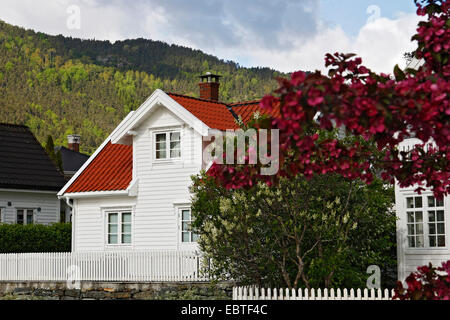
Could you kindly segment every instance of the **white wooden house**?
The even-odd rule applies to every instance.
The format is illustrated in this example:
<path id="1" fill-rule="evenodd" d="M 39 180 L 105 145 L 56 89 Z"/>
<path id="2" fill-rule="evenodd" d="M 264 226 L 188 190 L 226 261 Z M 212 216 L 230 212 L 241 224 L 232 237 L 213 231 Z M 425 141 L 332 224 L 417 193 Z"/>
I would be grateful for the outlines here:
<path id="1" fill-rule="evenodd" d="M 450 226 L 449 222 L 450 218 L 450 198 L 445 196 L 443 200 L 438 200 L 434 198 L 433 193 L 429 190 L 424 191 L 420 195 L 414 191 L 417 186 L 406 188 L 401 188 L 396 183 L 395 191 L 397 222 L 397 244 L 398 278 L 403 281 L 411 272 L 416 271 L 418 266 L 427 265 L 430 261 L 435 266 L 441 266 L 441 262 L 450 260 Z M 411 150 L 415 144 L 422 143 L 419 139 L 413 138 L 404 141 L 399 145 L 399 149 L 405 151 Z"/>
<path id="2" fill-rule="evenodd" d="M 58 170 L 28 127 L 22 125 L 8 124 L 0 124 L 0 223 L 33 224 L 31 223 L 46 224 L 59 222 L 60 216 L 60 201 L 57 197 L 57 193 L 65 183 L 64 177 Z"/>
<path id="3" fill-rule="evenodd" d="M 137 110 L 130 113 L 117 127 L 58 194 L 63 199 L 72 207 L 73 240 L 72 251 L 145 250 L 174 250 L 183 251 L 196 249 L 196 235 L 189 231 L 190 215 L 190 192 L 191 176 L 209 165 L 203 160 L 203 152 L 214 130 L 238 129 L 236 120 L 239 116 L 244 122 L 250 119 L 255 110 L 261 112 L 258 101 L 227 104 L 218 102 L 218 82 L 214 75 L 206 75 L 200 85 L 200 99 L 156 90 Z M 443 202 L 434 199 L 430 190 L 419 195 L 413 192 L 414 188 L 400 189 L 397 184 L 395 189 L 397 214 L 398 270 L 399 279 L 403 279 L 418 266 L 432 262 L 436 264 L 450 258 L 449 210 L 450 200 L 446 197 Z M 400 147 L 410 147 L 414 140 L 407 140 Z"/>
<path id="4" fill-rule="evenodd" d="M 63 199 L 72 206 L 73 240 L 72 251 L 135 250 L 193 250 L 197 248 L 195 234 L 189 231 L 188 227 L 191 219 L 189 186 L 191 185 L 191 175 L 197 174 L 208 165 L 203 158 L 203 151 L 212 132 L 216 130 L 237 129 L 237 113 L 246 122 L 259 107 L 259 101 L 228 104 L 218 102 L 219 85 L 217 76 L 209 74 L 201 77 L 200 90 L 200 99 L 156 90 L 137 110 L 131 112 L 117 127 L 58 194 Z"/>

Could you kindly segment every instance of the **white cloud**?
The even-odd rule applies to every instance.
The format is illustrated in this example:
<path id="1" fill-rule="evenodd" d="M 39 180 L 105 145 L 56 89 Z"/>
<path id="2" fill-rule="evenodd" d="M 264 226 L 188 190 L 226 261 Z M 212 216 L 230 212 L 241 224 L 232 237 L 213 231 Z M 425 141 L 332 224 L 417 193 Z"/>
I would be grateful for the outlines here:
<path id="1" fill-rule="evenodd" d="M 252 62 L 258 65 L 270 65 L 281 71 L 305 70 L 310 71 L 318 70 L 325 71 L 324 62 L 324 57 L 326 53 L 342 52 L 347 53 L 355 53 L 363 59 L 363 64 L 375 71 L 380 72 L 391 73 L 395 64 L 404 65 L 403 53 L 415 50 L 416 42 L 411 42 L 411 38 L 415 33 L 419 19 L 415 14 L 401 15 L 395 20 L 380 18 L 362 27 L 356 37 L 349 37 L 339 26 L 334 28 L 321 27 L 316 35 L 306 41 L 292 40 L 295 44 L 294 48 L 290 50 L 271 51 L 258 49 L 252 52 Z"/>
<path id="2" fill-rule="evenodd" d="M 331 27 L 321 23 L 318 16 L 319 0 L 257 0 L 247 1 L 225 0 L 137 0 L 130 1 L 119 0 L 1 0 L 0 5 L 0 19 L 13 24 L 52 34 L 61 34 L 74 37 L 116 40 L 141 37 L 192 47 L 215 55 L 226 60 L 234 60 L 248 66 L 267 66 L 283 71 L 323 69 L 325 52 L 354 52 L 363 58 L 363 63 L 377 72 L 391 72 L 394 65 L 403 62 L 402 56 L 404 52 L 415 50 L 415 45 L 409 41 L 415 31 L 418 19 L 414 14 L 402 15 L 394 19 L 380 18 L 363 26 L 356 37 L 349 36 L 339 26 Z M 67 29 L 67 9 L 71 5 L 80 6 L 81 29 Z"/>

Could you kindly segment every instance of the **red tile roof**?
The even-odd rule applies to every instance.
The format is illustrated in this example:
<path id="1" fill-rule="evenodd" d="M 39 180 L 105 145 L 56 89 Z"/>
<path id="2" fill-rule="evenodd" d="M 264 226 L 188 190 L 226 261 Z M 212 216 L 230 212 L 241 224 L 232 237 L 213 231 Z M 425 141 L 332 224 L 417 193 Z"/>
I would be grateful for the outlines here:
<path id="1" fill-rule="evenodd" d="M 109 142 L 107 144 L 69 187 L 65 192 L 68 193 L 98 191 L 107 191 L 126 190 L 132 179 L 132 146 L 113 144 Z M 259 101 L 252 101 L 229 104 L 185 96 L 173 93 L 168 93 L 169 96 L 209 127 L 220 130 L 233 129 L 238 129 L 235 116 L 240 115 L 245 124 L 251 118 L 254 112 L 259 111 L 262 113 L 267 113 L 260 110 Z M 275 110 L 271 115 L 278 115 Z"/>
<path id="2" fill-rule="evenodd" d="M 132 146 L 116 144 L 111 144 L 109 141 L 100 152 L 69 187 L 66 191 L 66 193 L 97 191 L 107 191 L 126 190 L 132 179 Z"/>
<path id="3" fill-rule="evenodd" d="M 196 98 L 181 95 L 172 93 L 168 93 L 169 96 L 190 112 L 209 127 L 212 128 L 221 130 L 232 129 L 237 129 L 238 126 L 233 115 L 230 111 L 226 104 L 218 102 Z"/>
<path id="4" fill-rule="evenodd" d="M 261 109 L 260 104 L 259 106 L 260 101 L 250 101 L 248 102 L 234 103 L 230 105 L 235 113 L 242 118 L 243 122 L 246 123 L 250 120 L 255 112 L 259 112 L 261 114 L 268 114 L 276 117 L 280 114 L 278 109 L 274 109 L 273 111 L 269 112 L 266 111 Z"/>

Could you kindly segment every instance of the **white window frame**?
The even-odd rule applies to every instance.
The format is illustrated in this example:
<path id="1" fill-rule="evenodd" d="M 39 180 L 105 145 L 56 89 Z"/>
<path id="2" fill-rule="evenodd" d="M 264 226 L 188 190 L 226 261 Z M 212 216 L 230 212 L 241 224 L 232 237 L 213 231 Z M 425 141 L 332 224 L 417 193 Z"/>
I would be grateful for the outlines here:
<path id="1" fill-rule="evenodd" d="M 176 215 L 178 223 L 178 233 L 179 245 L 184 247 L 189 246 L 197 246 L 198 241 L 192 241 L 192 238 L 194 233 L 191 231 L 183 231 L 183 222 L 186 220 L 183 220 L 182 214 L 184 210 L 189 210 L 190 212 L 190 218 L 189 222 L 192 222 L 192 211 L 190 205 L 184 205 L 182 206 L 176 206 Z M 189 236 L 190 240 L 189 242 L 183 242 L 183 232 L 189 232 Z"/>
<path id="2" fill-rule="evenodd" d="M 153 142 L 152 144 L 153 148 L 152 153 L 153 160 L 156 162 L 167 162 L 178 161 L 182 159 L 182 151 L 183 147 L 182 138 L 182 129 L 180 128 L 171 128 L 173 129 L 157 130 L 153 131 L 152 138 Z M 177 157 L 170 157 L 170 150 L 171 152 L 170 146 L 171 142 L 170 137 L 171 133 L 178 133 L 180 138 L 179 142 L 180 144 L 180 149 L 179 154 L 181 154 Z M 156 143 L 157 145 L 156 136 L 160 134 L 165 134 L 166 136 L 166 147 L 165 151 L 166 153 L 166 157 L 164 158 L 157 158 L 157 154 Z"/>
<path id="3" fill-rule="evenodd" d="M 32 211 L 32 223 L 30 224 L 35 224 L 36 222 L 36 210 L 33 208 L 25 208 L 19 207 L 21 208 L 15 208 L 15 223 L 18 224 L 18 211 L 21 210 L 23 211 L 23 221 L 22 225 L 28 225 L 28 219 L 27 221 L 28 211 Z"/>
<path id="4" fill-rule="evenodd" d="M 425 251 L 429 252 L 434 251 L 448 250 L 449 246 L 450 237 L 449 228 L 449 223 L 448 221 L 450 218 L 447 211 L 446 202 L 447 200 L 444 198 L 443 206 L 437 207 L 428 207 L 428 197 L 434 195 L 429 193 L 423 193 L 420 195 L 416 193 L 408 193 L 403 194 L 402 198 L 404 211 L 406 232 L 405 233 L 406 238 L 405 249 L 410 253 Z M 436 211 L 439 210 L 444 210 L 444 226 L 445 246 L 430 246 L 430 241 L 429 236 L 434 234 L 429 234 L 429 227 L 430 223 L 429 218 L 429 211 Z M 408 212 L 421 211 L 423 214 L 422 219 L 423 231 L 424 243 L 423 247 L 409 247 L 408 230 Z M 422 208 L 418 209 L 419 208 L 407 208 L 407 197 L 422 197 Z"/>
<path id="5" fill-rule="evenodd" d="M 107 248 L 130 248 L 133 246 L 134 238 L 134 207 L 118 207 L 116 208 L 103 208 L 104 218 L 104 243 Z M 131 238 L 130 243 L 122 243 L 122 221 L 123 213 L 130 213 L 131 217 L 131 234 L 130 232 Z M 117 231 L 118 243 L 113 244 L 109 242 L 109 215 L 114 213 L 118 214 L 118 229 Z"/>

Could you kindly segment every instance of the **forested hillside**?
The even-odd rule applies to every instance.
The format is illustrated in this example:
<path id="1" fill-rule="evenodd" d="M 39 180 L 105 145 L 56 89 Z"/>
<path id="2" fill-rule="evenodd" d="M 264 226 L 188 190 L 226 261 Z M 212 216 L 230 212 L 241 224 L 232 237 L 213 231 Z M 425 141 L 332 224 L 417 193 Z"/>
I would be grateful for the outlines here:
<path id="1" fill-rule="evenodd" d="M 273 90 L 277 85 L 275 77 L 284 75 L 268 68 L 243 68 L 233 62 L 224 61 L 200 51 L 156 41 L 141 39 L 121 41 L 112 44 L 108 41 L 83 40 L 57 36 L 52 36 L 9 25 L 0 20 L 0 122 L 27 124 L 42 144 L 48 135 L 52 135 L 56 145 L 67 145 L 66 136 L 73 133 L 82 135 L 81 152 L 92 153 L 95 149 L 129 111 L 136 108 L 156 89 L 198 96 L 198 76 L 208 70 L 222 75 L 220 91 L 220 100 L 225 101 L 238 101 L 256 99 Z"/>

